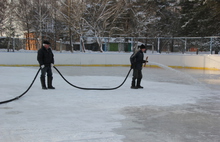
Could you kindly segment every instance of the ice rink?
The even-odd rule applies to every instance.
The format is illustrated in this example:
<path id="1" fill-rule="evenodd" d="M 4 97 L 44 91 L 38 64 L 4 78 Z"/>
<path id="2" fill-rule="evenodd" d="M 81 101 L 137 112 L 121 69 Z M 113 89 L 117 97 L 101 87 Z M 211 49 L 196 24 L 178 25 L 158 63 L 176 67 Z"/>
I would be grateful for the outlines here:
<path id="1" fill-rule="evenodd" d="M 143 76 L 142 85 L 145 89 L 130 89 L 132 73 L 130 75 L 124 85 L 118 89 L 109 91 L 90 90 L 82 90 L 74 88 L 65 82 L 53 68 L 54 78 L 53 84 L 56 90 L 42 90 L 40 85 L 39 74 L 32 88 L 23 97 L 18 100 L 5 104 L 0 105 L 0 141 L 3 142 L 220 142 L 220 71 L 179 69 L 173 69 L 162 65 L 158 65 L 162 68 L 143 68 Z M 88 87 L 105 88 L 118 86 L 124 79 L 130 67 L 93 67 L 59 66 L 57 67 L 67 80 L 73 84 L 84 87 Z M 0 98 L 0 102 L 17 96 L 23 93 L 29 86 L 38 70 L 38 67 L 0 67 L 0 76 L 1 80 L 0 87 L 1 93 Z"/>

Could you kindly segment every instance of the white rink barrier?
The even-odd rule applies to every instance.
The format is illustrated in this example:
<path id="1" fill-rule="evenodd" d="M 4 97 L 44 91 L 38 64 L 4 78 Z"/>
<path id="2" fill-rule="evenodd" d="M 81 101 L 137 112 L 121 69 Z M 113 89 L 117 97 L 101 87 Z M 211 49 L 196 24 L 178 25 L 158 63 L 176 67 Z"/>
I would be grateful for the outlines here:
<path id="1" fill-rule="evenodd" d="M 129 58 L 132 53 L 54 53 L 55 63 L 55 65 L 60 66 L 129 66 L 130 64 Z M 220 70 L 220 55 L 212 54 L 214 55 L 201 54 L 201 55 L 179 54 L 145 54 L 145 58 L 147 56 L 149 57 L 149 61 L 148 66 L 157 67 L 158 64 L 161 64 L 166 65 L 171 67 L 182 68 L 201 69 Z M 37 58 L 37 54 L 36 52 L 32 53 L 24 52 L 0 52 L 0 66 L 38 66 Z"/>

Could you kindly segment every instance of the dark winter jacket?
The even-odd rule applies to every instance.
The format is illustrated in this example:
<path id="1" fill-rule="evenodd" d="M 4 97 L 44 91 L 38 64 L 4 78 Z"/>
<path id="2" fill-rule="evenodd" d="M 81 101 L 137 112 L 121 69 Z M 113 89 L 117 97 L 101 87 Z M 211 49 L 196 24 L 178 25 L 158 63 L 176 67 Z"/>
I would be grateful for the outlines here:
<path id="1" fill-rule="evenodd" d="M 132 64 L 132 68 L 135 69 L 141 70 L 143 65 L 143 63 L 147 62 L 144 60 L 143 59 L 144 55 L 142 51 L 143 50 L 139 50 L 139 51 L 133 54 L 130 58 L 131 64 Z"/>
<path id="2" fill-rule="evenodd" d="M 50 66 L 52 62 L 54 65 L 54 56 L 52 52 L 51 48 L 46 49 L 43 45 L 42 48 L 38 50 L 38 52 L 37 59 L 40 65 L 41 67 L 41 65 Z"/>

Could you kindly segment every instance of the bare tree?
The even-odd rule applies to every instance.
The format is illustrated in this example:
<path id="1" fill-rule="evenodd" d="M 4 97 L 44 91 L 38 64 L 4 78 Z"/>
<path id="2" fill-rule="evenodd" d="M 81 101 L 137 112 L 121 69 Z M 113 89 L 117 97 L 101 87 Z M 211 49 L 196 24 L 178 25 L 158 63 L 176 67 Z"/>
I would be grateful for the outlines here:
<path id="1" fill-rule="evenodd" d="M 117 0 L 119 1 L 113 0 L 95 0 L 87 2 L 88 6 L 87 7 L 85 16 L 86 24 L 88 25 L 89 29 L 93 31 L 95 37 L 96 37 L 99 48 L 101 52 L 103 52 L 102 47 L 102 42 L 100 38 L 101 37 L 106 36 L 110 36 L 112 32 L 114 29 L 121 30 L 120 27 L 114 27 L 117 25 L 116 23 L 119 17 L 125 12 L 124 8 L 126 3 L 125 0 Z"/>
<path id="2" fill-rule="evenodd" d="M 79 38 L 80 36 L 80 42 L 82 47 L 82 51 L 85 52 L 85 48 L 84 43 L 83 36 L 86 36 L 88 32 L 92 32 L 96 38 L 99 46 L 100 51 L 102 52 L 102 42 L 100 38 L 106 35 L 109 35 L 110 30 L 114 29 L 115 28 L 111 28 L 114 22 L 116 22 L 118 18 L 124 11 L 121 7 L 125 4 L 124 0 L 115 1 L 117 0 L 100 0 L 86 1 L 78 0 L 74 1 L 66 0 L 62 0 L 61 3 L 62 7 L 58 9 L 58 13 L 60 14 L 67 26 L 70 44 L 72 48 L 72 34 L 75 33 Z"/>
<path id="3" fill-rule="evenodd" d="M 8 1 L 6 0 L 1 0 L 0 3 L 0 33 L 2 37 L 3 35 L 4 28 L 4 24 L 6 17 L 6 13 Z"/>
<path id="4" fill-rule="evenodd" d="M 63 38 L 63 30 L 64 30 L 62 21 L 60 17 L 59 10 L 60 6 L 61 8 L 60 0 L 49 0 L 48 3 L 50 5 L 48 5 L 50 10 L 48 15 L 50 20 L 51 20 L 51 21 L 50 25 L 51 23 L 50 33 L 51 39 L 56 43 L 56 41 L 57 41 Z M 56 44 L 55 44 L 53 45 L 54 49 L 57 49 Z"/>
<path id="5" fill-rule="evenodd" d="M 83 30 L 84 28 L 84 24 L 83 15 L 85 7 L 85 2 L 84 2 L 81 0 L 77 0 L 73 1 L 69 0 L 64 0 L 60 2 L 62 6 L 59 10 L 58 8 L 58 12 L 62 18 L 63 22 L 66 23 L 66 30 L 68 34 L 69 41 L 70 43 L 72 53 L 73 51 L 73 34 L 75 34 L 75 36 L 79 37 L 83 36 L 84 32 Z M 82 50 L 85 51 L 84 47 Z"/>
<path id="6" fill-rule="evenodd" d="M 32 1 L 32 11 L 34 12 L 31 12 L 32 16 L 34 19 L 32 26 L 35 32 L 36 40 L 40 41 L 38 42 L 38 48 L 39 48 L 42 42 L 43 38 L 46 39 L 51 39 L 51 38 L 48 34 L 49 31 L 50 33 L 50 29 L 52 24 L 51 19 L 49 15 L 50 11 L 50 8 L 49 1 L 38 0 L 34 1 L 36 0 Z"/>
<path id="7" fill-rule="evenodd" d="M 8 39 L 8 43 L 7 50 L 9 53 L 9 49 L 11 46 L 13 41 L 12 41 L 13 39 L 11 38 L 15 36 L 15 26 L 14 19 L 15 21 L 14 12 L 14 6 L 15 8 L 14 1 L 12 0 L 11 1 L 7 1 L 6 9 L 5 14 L 6 18 L 5 16 L 4 22 L 3 29 L 4 27 L 4 32 L 6 35 Z M 14 47 L 13 50 L 14 52 Z"/>
<path id="8" fill-rule="evenodd" d="M 32 27 L 33 20 L 34 20 L 31 12 L 34 12 L 32 11 L 31 10 L 31 6 L 32 6 L 29 0 L 18 0 L 18 2 L 15 9 L 16 16 L 17 16 L 20 22 L 19 22 L 23 30 L 23 31 L 27 31 L 26 38 L 26 42 L 29 50 L 31 50 L 30 35 L 30 31 Z"/>

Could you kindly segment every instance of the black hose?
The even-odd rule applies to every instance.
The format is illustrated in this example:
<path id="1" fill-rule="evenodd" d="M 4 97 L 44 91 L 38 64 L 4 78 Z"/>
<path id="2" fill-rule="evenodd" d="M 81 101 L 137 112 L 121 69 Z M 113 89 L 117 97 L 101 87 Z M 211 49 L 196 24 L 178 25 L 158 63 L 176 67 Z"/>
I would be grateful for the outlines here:
<path id="1" fill-rule="evenodd" d="M 20 95 L 12 99 L 11 99 L 4 101 L 0 102 L 0 104 L 2 104 L 6 103 L 11 102 L 20 98 L 27 93 L 32 86 L 36 79 L 37 75 L 38 75 L 40 70 L 42 69 L 40 67 L 36 74 L 32 82 L 26 91 Z"/>
<path id="2" fill-rule="evenodd" d="M 113 88 L 85 88 L 77 86 L 72 84 L 64 78 L 64 77 L 56 67 L 54 65 L 54 67 L 56 70 L 65 81 L 70 85 L 76 88 L 86 90 L 112 90 L 117 89 L 123 85 L 127 79 L 132 69 L 129 70 L 126 77 L 122 83 L 118 86 Z M 14 98 L 4 101 L 0 102 L 0 104 L 3 104 L 11 102 L 16 100 L 20 98 L 26 94 L 32 86 L 36 79 L 41 69 L 40 67 L 36 74 L 32 82 L 26 91 L 20 95 Z"/>
<path id="3" fill-rule="evenodd" d="M 127 79 L 132 69 L 129 70 L 127 74 L 125 79 L 124 80 L 119 86 L 111 88 L 86 88 L 77 86 L 72 84 L 64 78 L 64 77 L 56 67 L 54 66 L 55 69 L 66 82 L 70 85 L 76 88 L 86 90 L 112 90 L 117 89 L 123 85 Z"/>

